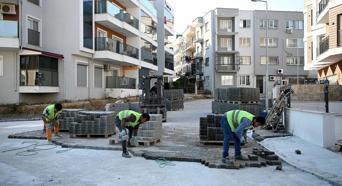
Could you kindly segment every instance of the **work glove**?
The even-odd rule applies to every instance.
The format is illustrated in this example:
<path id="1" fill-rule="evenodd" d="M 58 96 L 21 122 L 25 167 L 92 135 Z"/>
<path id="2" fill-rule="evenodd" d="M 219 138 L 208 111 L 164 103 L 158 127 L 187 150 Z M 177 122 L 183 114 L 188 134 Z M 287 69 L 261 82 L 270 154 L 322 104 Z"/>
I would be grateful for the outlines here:
<path id="1" fill-rule="evenodd" d="M 119 134 L 119 141 L 124 141 L 128 139 L 128 133 L 126 129 L 122 129 Z"/>

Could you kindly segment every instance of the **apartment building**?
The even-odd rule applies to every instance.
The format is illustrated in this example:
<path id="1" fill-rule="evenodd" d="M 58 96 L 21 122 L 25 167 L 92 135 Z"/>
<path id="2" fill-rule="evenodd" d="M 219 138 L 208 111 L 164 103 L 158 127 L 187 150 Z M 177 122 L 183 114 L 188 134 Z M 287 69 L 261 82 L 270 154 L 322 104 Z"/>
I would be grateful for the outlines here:
<path id="1" fill-rule="evenodd" d="M 297 78 L 301 84 L 308 76 L 308 72 L 304 71 L 303 31 L 304 27 L 303 20 L 303 16 L 301 12 L 276 11 L 268 11 L 269 20 L 266 19 L 266 12 L 257 10 L 253 11 L 225 8 L 217 8 L 206 13 L 203 17 L 197 18 L 190 24 L 187 30 L 192 31 L 194 35 L 190 35 L 186 32 L 182 33 L 186 41 L 190 41 L 193 36 L 194 50 L 193 55 L 185 54 L 185 59 L 192 59 L 197 66 L 196 69 L 201 69 L 202 73 L 197 74 L 199 80 L 202 81 L 203 88 L 212 92 L 215 88 L 232 86 L 243 87 L 251 87 L 260 88 L 261 93 L 265 93 L 265 82 L 269 80 L 269 91 L 277 80 L 281 80 L 283 84 L 288 83 L 297 83 Z M 269 62 L 269 77 L 265 77 L 267 59 Z M 266 59 L 266 41 L 268 45 L 268 54 Z M 266 38 L 266 27 L 268 27 L 268 38 Z M 199 63 L 195 63 L 197 58 L 202 60 L 197 60 Z"/>
<path id="2" fill-rule="evenodd" d="M 47 102 L 69 100 L 80 100 L 104 98 L 108 96 L 115 97 L 121 97 L 138 95 L 141 91 L 139 87 L 139 81 L 143 76 L 153 74 L 158 71 L 158 64 L 164 61 L 157 61 L 157 34 L 162 31 L 157 31 L 157 13 L 155 2 L 147 0 L 52 0 L 14 0 L 8 1 L 0 0 L 1 12 L 0 31 L 0 83 L 1 87 L 0 94 L 0 104 Z M 164 22 L 165 40 L 174 34 L 173 27 L 173 9 L 165 2 L 164 13 Z M 173 75 L 173 51 L 169 46 L 165 46 L 165 67 L 164 75 Z M 6 6 L 10 7 L 7 13 Z"/>
<path id="3" fill-rule="evenodd" d="M 305 32 L 304 36 L 305 54 L 305 64 L 304 68 L 308 70 L 316 70 L 318 79 L 323 80 L 328 79 L 330 84 L 336 85 L 342 85 L 342 33 L 342 0 L 304 0 L 304 21 Z"/>

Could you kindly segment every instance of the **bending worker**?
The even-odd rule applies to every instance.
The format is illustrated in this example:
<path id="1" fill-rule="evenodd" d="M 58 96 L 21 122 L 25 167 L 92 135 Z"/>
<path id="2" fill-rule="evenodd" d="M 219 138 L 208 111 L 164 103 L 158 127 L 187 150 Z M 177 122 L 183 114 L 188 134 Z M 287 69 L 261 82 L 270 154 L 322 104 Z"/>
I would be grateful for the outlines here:
<path id="1" fill-rule="evenodd" d="M 122 148 L 123 154 L 122 152 L 122 157 L 129 158 L 132 156 L 128 153 L 127 148 L 127 144 L 129 139 L 131 141 L 134 132 L 134 136 L 137 136 L 138 129 L 140 125 L 150 120 L 150 118 L 149 114 L 145 113 L 140 113 L 130 110 L 123 110 L 118 113 L 115 122 L 117 128 L 118 126 L 119 131 L 120 131 L 119 135 L 119 139 L 122 143 Z"/>
<path id="2" fill-rule="evenodd" d="M 234 140 L 235 150 L 235 160 L 245 160 L 248 158 L 243 157 L 241 153 L 241 143 L 243 140 L 243 134 L 245 130 L 264 125 L 265 121 L 265 118 L 260 116 L 256 117 L 252 114 L 248 112 L 241 110 L 232 110 L 225 113 L 221 120 L 221 126 L 223 129 L 224 135 L 223 156 L 222 160 L 225 164 L 228 159 L 229 161 L 229 139 L 233 139 Z"/>
<path id="3" fill-rule="evenodd" d="M 62 104 L 58 103 L 49 105 L 44 109 L 42 118 L 44 123 L 44 130 L 46 134 L 47 138 L 47 139 L 50 143 L 51 139 L 51 131 L 54 127 L 54 130 L 55 136 L 58 136 L 59 128 L 60 123 L 59 125 L 58 117 L 62 110 Z"/>

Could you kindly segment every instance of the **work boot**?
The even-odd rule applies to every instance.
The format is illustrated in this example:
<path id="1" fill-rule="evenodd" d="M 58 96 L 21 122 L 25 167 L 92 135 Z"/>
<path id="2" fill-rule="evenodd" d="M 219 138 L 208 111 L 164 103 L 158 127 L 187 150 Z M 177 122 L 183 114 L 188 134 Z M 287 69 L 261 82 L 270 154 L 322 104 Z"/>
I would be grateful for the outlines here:
<path id="1" fill-rule="evenodd" d="M 235 160 L 238 160 L 246 161 L 250 160 L 246 157 L 240 154 L 240 155 L 235 156 Z"/>
<path id="2" fill-rule="evenodd" d="M 230 163 L 232 161 L 229 160 L 229 156 L 225 156 L 227 157 L 222 158 L 222 163 Z"/>
<path id="3" fill-rule="evenodd" d="M 131 158 L 131 155 L 127 152 L 123 152 L 122 155 L 122 157 L 129 158 Z"/>

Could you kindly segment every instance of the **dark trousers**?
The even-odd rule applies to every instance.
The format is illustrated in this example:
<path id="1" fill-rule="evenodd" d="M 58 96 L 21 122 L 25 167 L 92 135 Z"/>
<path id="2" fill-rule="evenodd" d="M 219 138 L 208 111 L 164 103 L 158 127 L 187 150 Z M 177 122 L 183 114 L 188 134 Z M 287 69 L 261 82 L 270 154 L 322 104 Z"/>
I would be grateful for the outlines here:
<path id="1" fill-rule="evenodd" d="M 235 156 L 241 155 L 241 143 L 239 138 L 232 132 L 229 124 L 228 123 L 226 116 L 223 116 L 221 120 L 221 127 L 223 128 L 224 136 L 223 153 L 222 155 L 224 159 L 226 157 L 229 155 L 229 140 L 232 139 L 234 140 L 235 150 Z"/>
<path id="2" fill-rule="evenodd" d="M 129 141 L 132 137 L 133 133 L 135 133 L 134 131 L 134 127 L 127 126 L 124 128 L 128 129 Z M 116 126 L 119 130 L 120 133 L 122 129 L 121 125 L 121 121 L 118 116 L 117 116 L 115 120 L 115 124 Z M 123 141 L 122 142 L 122 147 L 123 153 L 126 153 L 127 151 L 127 140 Z M 135 136 L 137 135 L 135 134 L 134 134 Z"/>

